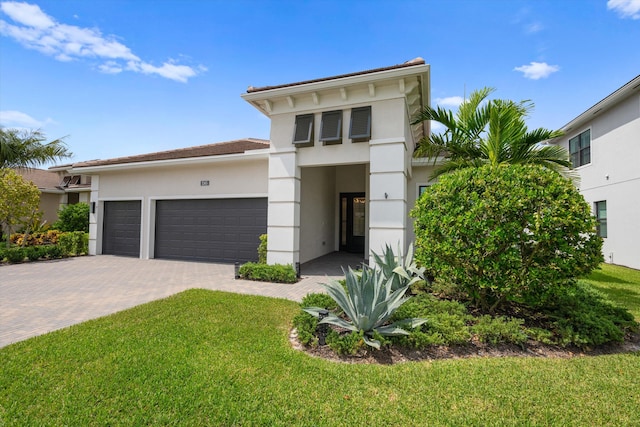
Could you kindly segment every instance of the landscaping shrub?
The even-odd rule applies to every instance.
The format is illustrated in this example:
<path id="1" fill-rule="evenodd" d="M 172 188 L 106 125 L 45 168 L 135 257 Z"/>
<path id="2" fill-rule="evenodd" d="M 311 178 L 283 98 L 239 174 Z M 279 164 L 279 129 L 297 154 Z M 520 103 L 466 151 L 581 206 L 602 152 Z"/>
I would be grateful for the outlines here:
<path id="1" fill-rule="evenodd" d="M 427 319 L 426 323 L 410 331 L 408 336 L 403 336 L 391 339 L 396 343 L 402 346 L 423 349 L 432 345 L 447 345 L 467 343 L 471 337 L 471 333 L 467 324 L 472 317 L 468 313 L 464 305 L 456 301 L 440 300 L 429 294 L 421 294 L 411 299 L 396 311 L 394 318 L 405 318 L 418 317 Z"/>
<path id="2" fill-rule="evenodd" d="M 63 233 L 57 230 L 48 230 L 44 232 L 39 232 L 26 235 L 26 243 L 25 240 L 25 235 L 22 233 L 15 233 L 10 236 L 11 243 L 20 246 L 34 246 L 45 245 L 58 244 L 59 236 Z"/>
<path id="3" fill-rule="evenodd" d="M 595 224 L 590 207 L 569 180 L 538 166 L 514 165 L 503 165 L 464 169 L 444 175 L 421 196 L 411 214 L 415 218 L 416 246 L 416 258 L 427 269 L 427 274 L 455 283 L 463 288 L 472 302 L 489 314 L 505 309 L 512 302 L 522 302 L 524 295 L 543 294 L 551 288 L 565 285 L 568 278 L 589 274 L 602 260 L 602 239 L 596 235 Z"/>
<path id="4" fill-rule="evenodd" d="M 639 326 L 629 311 L 614 304 L 591 286 L 585 283 L 575 282 L 569 282 L 565 287 L 555 289 L 547 295 L 545 300 L 541 301 L 537 309 L 541 313 L 547 317 L 547 329 L 553 331 L 555 336 L 554 341 L 561 345 L 576 345 L 582 347 L 590 347 L 612 342 L 622 342 L 628 332 L 637 331 Z"/>
<path id="5" fill-rule="evenodd" d="M 295 269 L 290 265 L 277 264 L 271 265 L 249 262 L 242 265 L 239 270 L 239 276 L 244 279 L 280 283 L 293 283 L 297 282 L 297 277 Z"/>
<path id="6" fill-rule="evenodd" d="M 503 316 L 493 317 L 488 315 L 484 315 L 477 319 L 477 323 L 473 325 L 471 329 L 481 342 L 489 343 L 494 345 L 505 342 L 508 343 L 521 344 L 527 341 L 528 337 L 522 326 L 525 320 L 514 318 L 508 318 Z"/>
<path id="7" fill-rule="evenodd" d="M 4 254 L 9 263 L 19 263 L 25 260 L 26 254 L 24 248 L 18 247 L 10 247 L 12 248 L 5 249 Z"/>
<path id="8" fill-rule="evenodd" d="M 39 259 L 42 255 L 43 251 L 40 246 L 28 246 L 23 249 L 27 258 L 31 261 L 35 261 Z"/>
<path id="9" fill-rule="evenodd" d="M 47 245 L 41 247 L 42 252 L 42 256 L 45 256 L 50 259 L 54 259 L 61 258 L 65 255 L 61 247 L 57 245 Z"/>
<path id="10" fill-rule="evenodd" d="M 334 330 L 330 329 L 327 335 L 326 340 L 327 345 L 336 353 L 340 355 L 354 355 L 365 346 L 364 335 L 364 331 L 352 331 L 340 334 Z"/>
<path id="11" fill-rule="evenodd" d="M 304 346 L 316 346 L 318 341 L 317 334 L 317 327 L 318 319 L 310 314 L 302 310 L 293 318 L 293 326 L 297 329 L 298 339 Z M 338 307 L 333 299 L 327 294 L 315 293 L 310 293 L 303 298 L 301 304 L 300 303 L 301 308 L 310 306 L 324 308 L 330 310 L 334 310 Z"/>
<path id="12" fill-rule="evenodd" d="M 66 232 L 78 231 L 89 232 L 89 216 L 90 208 L 87 203 L 78 203 L 76 204 L 66 205 L 58 211 L 58 220 L 51 227 L 55 229 Z"/>
<path id="13" fill-rule="evenodd" d="M 263 234 L 259 236 L 260 242 L 259 246 L 258 247 L 258 262 L 262 264 L 266 264 L 267 262 L 267 248 L 268 236 L 267 234 Z"/>
<path id="14" fill-rule="evenodd" d="M 61 234 L 59 240 L 59 245 L 64 255 L 77 255 L 84 254 L 88 253 L 88 233 L 80 231 L 74 232 L 66 232 Z"/>

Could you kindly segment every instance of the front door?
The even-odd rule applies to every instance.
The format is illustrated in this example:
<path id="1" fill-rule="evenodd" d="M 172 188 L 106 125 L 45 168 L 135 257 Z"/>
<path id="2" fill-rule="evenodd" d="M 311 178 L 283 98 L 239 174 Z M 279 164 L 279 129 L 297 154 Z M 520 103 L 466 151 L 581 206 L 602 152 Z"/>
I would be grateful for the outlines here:
<path id="1" fill-rule="evenodd" d="M 365 193 L 340 193 L 340 250 L 356 253 L 364 253 L 366 228 L 365 230 L 365 210 L 366 202 Z"/>

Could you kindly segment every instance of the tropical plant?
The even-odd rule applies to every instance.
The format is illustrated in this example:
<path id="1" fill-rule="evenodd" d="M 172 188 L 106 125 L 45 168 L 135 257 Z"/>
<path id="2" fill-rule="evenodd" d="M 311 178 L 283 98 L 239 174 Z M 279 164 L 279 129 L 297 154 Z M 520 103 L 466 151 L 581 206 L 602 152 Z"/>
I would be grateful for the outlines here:
<path id="1" fill-rule="evenodd" d="M 392 290 L 392 279 L 386 279 L 380 269 L 373 269 L 365 266 L 360 275 L 349 268 L 345 273 L 345 286 L 335 279 L 323 285 L 327 292 L 335 301 L 342 310 L 347 319 L 340 318 L 334 312 L 329 312 L 328 316 L 319 320 L 318 324 L 332 324 L 350 331 L 363 333 L 363 339 L 366 344 L 380 350 L 380 341 L 374 338 L 375 333 L 382 336 L 409 335 L 408 331 L 400 327 L 403 326 L 413 328 L 425 323 L 427 319 L 405 319 L 390 323 L 390 318 L 399 307 L 410 298 L 404 296 L 410 286 L 405 286 L 396 290 Z M 307 307 L 302 309 L 317 318 L 324 308 L 314 307 Z"/>
<path id="2" fill-rule="evenodd" d="M 385 280 L 392 280 L 391 290 L 396 290 L 406 286 L 409 286 L 420 280 L 424 280 L 425 267 L 418 267 L 413 258 L 413 243 L 411 243 L 407 251 L 406 256 L 403 257 L 400 247 L 398 247 L 398 255 L 396 256 L 390 246 L 386 244 L 381 256 L 372 251 L 375 263 L 375 267 L 381 271 Z"/>
<path id="3" fill-rule="evenodd" d="M 456 284 L 466 291 L 471 301 L 490 314 L 503 309 L 512 303 L 534 304 L 554 287 L 565 286 L 568 280 L 585 275 L 597 267 L 602 260 L 602 239 L 597 236 L 590 206 L 570 181 L 535 165 L 504 165 L 496 167 L 486 166 L 461 170 L 442 176 L 417 202 L 411 214 L 415 219 L 416 247 L 416 258 L 433 276 Z"/>
<path id="4" fill-rule="evenodd" d="M 11 234 L 16 228 L 32 222 L 38 211 L 40 197 L 40 193 L 37 187 L 32 183 L 28 181 L 11 169 L 5 168 L 0 168 L 0 226 L 4 232 L 6 237 L 6 246 L 9 247 Z"/>
<path id="5" fill-rule="evenodd" d="M 568 152 L 561 146 L 541 144 L 545 141 L 561 136 L 562 132 L 540 128 L 528 131 L 525 120 L 535 105 L 529 100 L 518 102 L 498 99 L 486 100 L 495 89 L 486 87 L 471 93 L 470 97 L 461 104 L 456 114 L 449 110 L 441 108 L 424 107 L 415 117 L 414 124 L 429 120 L 438 122 L 445 126 L 445 131 L 441 133 L 433 133 L 419 141 L 414 156 L 432 159 L 435 165 L 440 158 L 444 161 L 433 171 L 432 179 L 455 170 L 468 167 L 476 167 L 487 164 L 495 166 L 501 164 L 537 164 L 567 176 L 574 177 L 570 170 L 571 165 Z"/>
<path id="6" fill-rule="evenodd" d="M 30 130 L 32 131 L 3 128 L 0 128 L 0 168 L 32 168 L 69 157 L 73 155 L 67 148 L 62 138 L 43 144 L 46 139 L 45 135 L 39 130 Z"/>
<path id="7" fill-rule="evenodd" d="M 89 219 L 90 207 L 88 203 L 80 203 L 72 204 L 63 206 L 58 212 L 58 220 L 52 224 L 52 228 L 60 231 L 67 232 L 80 231 L 85 232 L 89 232 Z"/>

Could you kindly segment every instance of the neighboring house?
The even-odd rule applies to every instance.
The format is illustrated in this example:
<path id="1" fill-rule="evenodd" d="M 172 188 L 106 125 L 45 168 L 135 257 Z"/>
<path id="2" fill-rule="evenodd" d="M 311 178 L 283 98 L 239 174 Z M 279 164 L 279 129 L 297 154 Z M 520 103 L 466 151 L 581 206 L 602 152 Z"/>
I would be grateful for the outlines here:
<path id="1" fill-rule="evenodd" d="M 88 203 L 91 189 L 91 176 L 69 175 L 64 176 L 64 172 L 72 165 L 64 165 L 66 166 L 55 167 L 48 170 L 19 168 L 14 170 L 27 180 L 32 182 L 37 186 L 40 191 L 40 202 L 39 209 L 43 214 L 43 220 L 48 224 L 54 223 L 58 218 L 58 210 L 66 204 L 74 204 L 82 201 Z"/>
<path id="2" fill-rule="evenodd" d="M 598 232 L 604 239 L 603 253 L 606 262 L 617 264 L 640 269 L 640 168 L 638 164 L 640 157 L 640 75 L 639 75 L 571 121 L 562 128 L 566 135 L 552 142 L 567 148 L 570 152 L 573 165 L 580 176 L 579 190 L 591 206 L 598 222 Z"/>
<path id="3" fill-rule="evenodd" d="M 385 244 L 405 248 L 414 237 L 409 213 L 420 191 L 427 185 L 432 165 L 412 158 L 416 142 L 430 131 L 427 122 L 411 126 L 412 117 L 430 102 L 429 64 L 419 58 L 400 65 L 290 84 L 249 89 L 241 97 L 271 119 L 270 141 L 248 139 L 121 158 L 77 163 L 63 169 L 73 174 L 91 176 L 90 254 L 128 255 L 144 258 L 161 258 L 229 262 L 257 259 L 258 235 L 268 232 L 268 263 L 302 263 L 338 250 L 360 253 L 367 259 L 371 251 L 381 252 Z"/>

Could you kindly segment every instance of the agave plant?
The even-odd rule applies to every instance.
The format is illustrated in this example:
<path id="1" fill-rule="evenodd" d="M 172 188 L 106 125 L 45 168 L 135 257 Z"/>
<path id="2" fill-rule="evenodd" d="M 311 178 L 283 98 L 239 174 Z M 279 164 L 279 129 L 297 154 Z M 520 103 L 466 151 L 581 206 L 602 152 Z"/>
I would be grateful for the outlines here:
<path id="1" fill-rule="evenodd" d="M 426 322 L 426 319 L 407 319 L 389 324 L 389 320 L 395 311 L 409 298 L 404 296 L 409 286 L 409 284 L 393 291 L 392 286 L 393 280 L 385 278 L 381 270 L 365 267 L 361 274 L 357 274 L 350 268 L 345 272 L 346 290 L 338 281 L 334 280 L 327 284 L 323 284 L 327 292 L 341 308 L 348 319 L 341 318 L 332 313 L 318 322 L 320 324 L 331 324 L 355 332 L 363 331 L 365 344 L 380 350 L 380 342 L 373 337 L 374 332 L 383 336 L 406 335 L 410 334 L 399 326 L 416 327 Z M 309 307 L 303 310 L 317 318 L 322 308 Z"/>
<path id="2" fill-rule="evenodd" d="M 376 264 L 376 268 L 380 269 L 385 279 L 392 279 L 392 290 L 396 290 L 414 283 L 419 280 L 424 279 L 425 267 L 418 267 L 413 259 L 413 243 L 411 243 L 404 258 L 399 246 L 398 249 L 398 256 L 396 256 L 388 243 L 383 251 L 382 257 L 376 253 L 372 251 L 373 256 Z"/>

